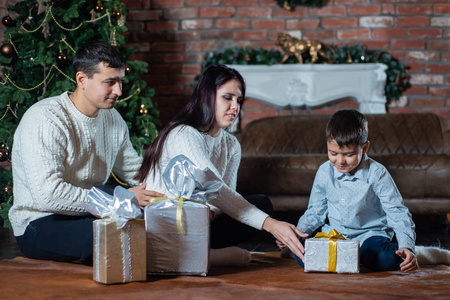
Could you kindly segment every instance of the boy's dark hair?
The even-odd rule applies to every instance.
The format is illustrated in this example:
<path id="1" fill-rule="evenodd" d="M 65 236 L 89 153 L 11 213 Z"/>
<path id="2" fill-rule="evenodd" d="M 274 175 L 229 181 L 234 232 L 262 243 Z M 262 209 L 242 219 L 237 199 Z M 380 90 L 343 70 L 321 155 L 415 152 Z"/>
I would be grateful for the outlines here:
<path id="1" fill-rule="evenodd" d="M 344 145 L 347 146 L 353 144 L 355 144 L 362 147 L 367 141 L 368 135 L 368 123 L 364 115 L 353 109 L 348 110 L 341 110 L 335 113 L 329 121 L 326 128 L 326 141 L 335 141 L 340 147 Z"/>
<path id="2" fill-rule="evenodd" d="M 117 48 L 104 41 L 94 41 L 85 44 L 80 47 L 77 51 L 73 60 L 73 67 L 75 75 L 79 71 L 83 72 L 89 77 L 87 78 L 92 78 L 95 74 L 99 72 L 98 63 L 105 63 L 109 68 L 120 69 L 126 69 L 126 62 L 123 56 Z"/>

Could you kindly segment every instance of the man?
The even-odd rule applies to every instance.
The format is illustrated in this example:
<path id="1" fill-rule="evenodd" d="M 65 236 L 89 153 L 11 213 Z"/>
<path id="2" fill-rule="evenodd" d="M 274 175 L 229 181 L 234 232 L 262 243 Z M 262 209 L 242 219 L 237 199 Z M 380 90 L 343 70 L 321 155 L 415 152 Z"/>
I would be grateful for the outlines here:
<path id="1" fill-rule="evenodd" d="M 107 180 L 111 171 L 133 186 L 139 184 L 133 178 L 141 163 L 141 159 L 131 145 L 126 123 L 114 108 L 114 104 L 122 94 L 122 81 L 125 75 L 126 62 L 118 50 L 107 43 L 98 41 L 85 45 L 78 50 L 73 61 L 73 65 L 77 86 L 74 92 L 66 92 L 60 95 L 42 100 L 30 107 L 24 115 L 15 133 L 12 154 L 12 162 L 14 186 L 14 204 L 10 210 L 9 217 L 20 248 L 24 255 L 31 258 L 71 262 L 78 261 L 85 264 L 92 264 L 93 244 L 92 222 L 96 219 L 84 210 L 82 204 L 88 201 L 87 195 L 92 186 L 101 187 Z M 136 196 L 141 206 L 147 205 L 149 197 L 164 196 L 152 191 L 145 191 L 145 184 L 130 189 Z"/>

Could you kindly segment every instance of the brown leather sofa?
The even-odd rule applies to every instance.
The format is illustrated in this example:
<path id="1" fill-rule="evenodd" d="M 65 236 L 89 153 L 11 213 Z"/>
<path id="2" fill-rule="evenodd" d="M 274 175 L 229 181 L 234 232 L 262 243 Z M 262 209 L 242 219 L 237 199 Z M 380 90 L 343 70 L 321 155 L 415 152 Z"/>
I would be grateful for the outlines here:
<path id="1" fill-rule="evenodd" d="M 261 119 L 248 124 L 238 136 L 242 149 L 242 158 L 238 176 L 238 192 L 245 195 L 259 193 L 268 195 L 272 200 L 275 210 L 306 210 L 310 192 L 316 172 L 320 165 L 327 160 L 325 133 L 326 124 L 331 116 L 318 115 L 316 116 L 286 116 Z M 450 132 L 448 120 L 433 114 L 391 114 L 365 115 L 369 123 L 369 136 L 370 146 L 368 155 L 387 167 L 403 197 L 406 205 L 412 213 L 425 213 L 430 214 L 450 212 Z"/>

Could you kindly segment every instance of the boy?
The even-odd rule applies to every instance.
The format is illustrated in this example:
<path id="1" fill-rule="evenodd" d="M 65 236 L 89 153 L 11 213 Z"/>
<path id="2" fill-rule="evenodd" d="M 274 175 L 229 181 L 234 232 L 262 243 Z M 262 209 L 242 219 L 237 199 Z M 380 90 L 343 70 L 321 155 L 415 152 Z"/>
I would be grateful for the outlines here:
<path id="1" fill-rule="evenodd" d="M 415 254 L 415 227 L 408 209 L 404 206 L 402 198 L 392 178 L 385 167 L 368 157 L 366 153 L 369 147 L 367 121 L 363 115 L 355 110 L 342 110 L 335 113 L 327 124 L 326 136 L 329 161 L 321 165 L 316 175 L 310 197 L 308 208 L 302 217 L 298 220 L 297 228 L 304 233 L 311 234 L 322 225 L 322 231 L 327 233 L 334 228 L 346 238 L 358 240 L 361 245 L 360 252 L 362 265 L 375 271 L 400 270 L 407 272 L 417 269 L 418 265 Z M 296 257 L 297 262 L 303 267 L 303 261 Z M 395 233 L 397 243 L 392 242 Z"/>

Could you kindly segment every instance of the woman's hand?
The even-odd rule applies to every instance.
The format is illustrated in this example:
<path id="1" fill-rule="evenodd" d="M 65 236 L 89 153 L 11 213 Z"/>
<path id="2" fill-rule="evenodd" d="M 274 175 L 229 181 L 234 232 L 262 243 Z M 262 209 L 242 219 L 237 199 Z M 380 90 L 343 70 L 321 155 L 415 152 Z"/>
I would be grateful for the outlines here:
<path id="1" fill-rule="evenodd" d="M 278 240 L 276 240 L 276 243 L 278 247 L 282 250 L 282 249 L 286 248 L 286 245 Z"/>
<path id="2" fill-rule="evenodd" d="M 399 248 L 396 252 L 397 255 L 401 257 L 403 261 L 400 265 L 400 267 L 401 271 L 405 272 L 409 272 L 418 269 L 418 264 L 417 259 L 413 252 L 412 252 L 407 248 L 402 247 L 404 248 Z"/>
<path id="3" fill-rule="evenodd" d="M 145 206 L 149 204 L 149 199 L 153 197 L 167 197 L 166 195 L 153 191 L 147 190 L 145 189 L 146 185 L 146 181 L 144 183 L 138 186 L 131 188 L 127 189 L 130 191 L 134 193 L 138 201 L 141 208 L 145 208 Z"/>
<path id="4" fill-rule="evenodd" d="M 296 255 L 303 260 L 304 248 L 299 239 L 299 237 L 306 237 L 309 235 L 304 233 L 299 230 L 293 225 L 286 222 L 279 221 L 272 218 L 268 217 L 265 221 L 262 228 L 270 233 L 276 238 L 278 246 L 282 245 L 286 246 Z"/>

